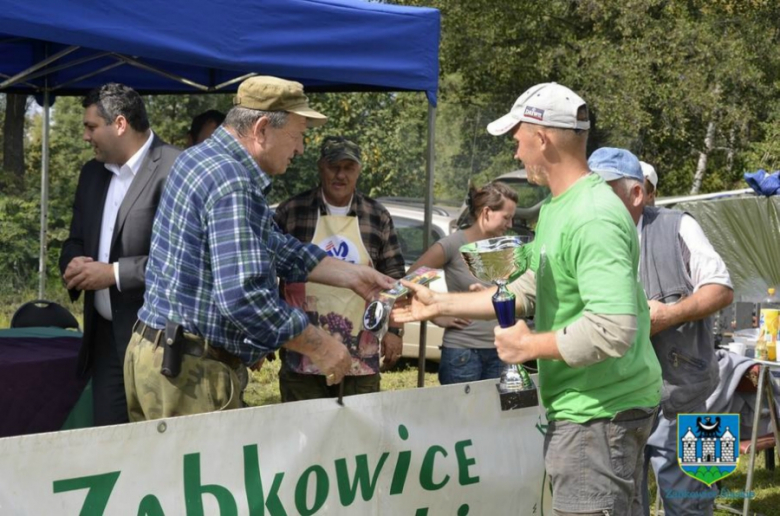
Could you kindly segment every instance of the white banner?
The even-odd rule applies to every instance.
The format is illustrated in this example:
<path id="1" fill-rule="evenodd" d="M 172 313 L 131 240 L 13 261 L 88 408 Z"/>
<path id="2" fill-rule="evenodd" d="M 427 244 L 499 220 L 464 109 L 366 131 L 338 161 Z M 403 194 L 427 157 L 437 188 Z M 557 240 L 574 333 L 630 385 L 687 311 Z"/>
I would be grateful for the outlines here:
<path id="1" fill-rule="evenodd" d="M 351 515 L 466 516 L 536 515 L 551 514 L 549 488 L 544 480 L 543 449 L 544 420 L 540 406 L 502 412 L 494 380 L 475 383 L 347 397 L 342 408 L 333 400 L 318 400 L 124 425 L 0 439 L 0 515 L 117 516 Z"/>

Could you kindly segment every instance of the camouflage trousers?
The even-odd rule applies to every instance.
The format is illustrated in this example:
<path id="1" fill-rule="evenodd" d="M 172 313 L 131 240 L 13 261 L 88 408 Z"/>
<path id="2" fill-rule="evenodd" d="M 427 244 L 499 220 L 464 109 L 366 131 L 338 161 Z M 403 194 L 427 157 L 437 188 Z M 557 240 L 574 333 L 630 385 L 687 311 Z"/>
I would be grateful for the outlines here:
<path id="1" fill-rule="evenodd" d="M 163 357 L 164 348 L 133 331 L 125 356 L 124 369 L 125 392 L 127 399 L 129 418 L 131 422 L 211 412 L 243 407 L 242 394 L 248 379 L 246 367 L 242 365 L 234 369 L 222 362 L 205 357 L 198 357 L 183 353 L 180 374 L 175 378 L 168 378 L 160 373 Z"/>

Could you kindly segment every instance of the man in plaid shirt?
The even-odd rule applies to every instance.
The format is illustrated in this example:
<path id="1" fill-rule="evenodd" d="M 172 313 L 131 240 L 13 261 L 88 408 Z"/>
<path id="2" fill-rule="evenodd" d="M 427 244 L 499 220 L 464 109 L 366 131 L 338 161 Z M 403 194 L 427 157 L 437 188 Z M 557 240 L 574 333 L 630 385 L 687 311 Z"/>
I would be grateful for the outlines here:
<path id="1" fill-rule="evenodd" d="M 328 136 L 323 141 L 318 167 L 320 183 L 317 187 L 297 195 L 280 204 L 275 213 L 275 220 L 282 230 L 303 242 L 312 242 L 335 258 L 368 265 L 393 278 L 403 278 L 405 266 L 395 229 L 390 214 L 381 204 L 357 190 L 356 185 L 362 169 L 361 148 L 353 142 L 338 136 Z M 403 345 L 401 327 L 391 327 L 380 344 L 369 332 L 361 332 L 360 318 L 366 304 L 354 294 L 316 285 L 300 283 L 285 283 L 282 289 L 286 302 L 305 309 L 312 324 L 327 327 L 328 331 L 342 341 L 352 356 L 352 367 L 344 380 L 344 395 L 378 392 L 380 387 L 380 356 L 384 357 L 384 366 L 390 366 L 400 357 Z M 281 397 L 284 402 L 337 396 L 336 389 L 328 385 L 321 371 L 305 355 L 281 349 L 282 367 L 279 378 Z M 348 301 L 355 296 L 354 303 Z"/>
<path id="2" fill-rule="evenodd" d="M 327 332 L 310 324 L 306 314 L 278 299 L 277 277 L 287 281 L 313 281 L 350 289 L 367 299 L 393 284 L 393 280 L 366 266 L 357 266 L 327 256 L 324 251 L 279 232 L 265 198 L 272 176 L 283 174 L 294 157 L 303 153 L 303 136 L 307 126 L 324 125 L 326 117 L 310 108 L 300 83 L 269 77 L 253 77 L 240 84 L 233 106 L 222 126 L 203 143 L 185 151 L 175 163 L 161 197 L 155 220 L 146 272 L 146 295 L 125 359 L 125 385 L 131 422 L 240 407 L 246 369 L 282 346 L 305 355 L 323 371 L 328 384 L 338 384 L 352 364 L 347 349 Z M 175 341 L 183 353 L 180 374 L 170 378 L 160 374 L 167 341 L 162 333 L 168 321 L 180 324 L 184 334 Z"/>

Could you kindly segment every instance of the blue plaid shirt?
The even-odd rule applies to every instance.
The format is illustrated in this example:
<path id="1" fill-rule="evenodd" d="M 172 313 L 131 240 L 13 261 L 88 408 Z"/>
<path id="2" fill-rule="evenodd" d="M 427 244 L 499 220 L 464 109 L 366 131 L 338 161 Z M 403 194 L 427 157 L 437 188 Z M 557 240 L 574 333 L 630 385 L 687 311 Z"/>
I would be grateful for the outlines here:
<path id="1" fill-rule="evenodd" d="M 151 328 L 164 329 L 166 320 L 180 322 L 186 331 L 204 337 L 212 344 L 240 357 L 246 364 L 251 364 L 300 334 L 309 323 L 303 310 L 292 308 L 279 298 L 276 274 L 288 282 L 305 281 L 309 273 L 326 255 L 324 251 L 282 233 L 275 224 L 265 197 L 271 181 L 240 143 L 221 126 L 207 141 L 183 152 L 174 163 L 161 197 L 154 222 L 145 279 L 146 285 L 144 304 L 138 318 Z"/>

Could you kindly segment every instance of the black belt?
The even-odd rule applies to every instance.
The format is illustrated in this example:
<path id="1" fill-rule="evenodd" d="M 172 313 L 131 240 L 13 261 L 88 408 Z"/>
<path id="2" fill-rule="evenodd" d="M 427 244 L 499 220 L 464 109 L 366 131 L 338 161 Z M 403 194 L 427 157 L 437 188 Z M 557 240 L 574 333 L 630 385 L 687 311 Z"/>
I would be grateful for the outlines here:
<path id="1" fill-rule="evenodd" d="M 206 345 L 206 340 L 199 336 L 185 332 L 182 351 L 186 354 L 197 357 L 204 357 L 222 362 L 234 369 L 242 365 L 241 360 L 224 349 L 210 345 Z M 139 322 L 135 327 L 134 332 L 138 334 L 144 339 L 153 343 L 158 346 L 161 345 L 164 338 L 164 331 L 155 329 Z"/>

